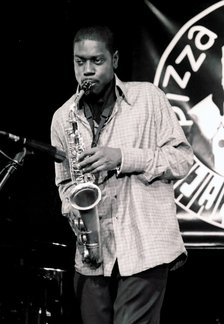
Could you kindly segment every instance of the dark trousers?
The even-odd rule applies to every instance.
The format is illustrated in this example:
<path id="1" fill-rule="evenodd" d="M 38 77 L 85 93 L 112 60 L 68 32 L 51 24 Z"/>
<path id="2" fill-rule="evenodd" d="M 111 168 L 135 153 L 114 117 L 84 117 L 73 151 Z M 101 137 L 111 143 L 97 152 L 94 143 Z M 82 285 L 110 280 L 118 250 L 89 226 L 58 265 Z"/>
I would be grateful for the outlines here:
<path id="1" fill-rule="evenodd" d="M 124 277 L 120 276 L 118 268 L 116 263 L 111 277 L 97 276 L 84 276 L 75 272 L 74 284 L 76 295 L 80 308 L 83 324 L 159 324 L 160 320 L 160 314 L 161 310 L 167 283 L 168 269 L 168 265 L 162 265 L 131 276 Z"/>

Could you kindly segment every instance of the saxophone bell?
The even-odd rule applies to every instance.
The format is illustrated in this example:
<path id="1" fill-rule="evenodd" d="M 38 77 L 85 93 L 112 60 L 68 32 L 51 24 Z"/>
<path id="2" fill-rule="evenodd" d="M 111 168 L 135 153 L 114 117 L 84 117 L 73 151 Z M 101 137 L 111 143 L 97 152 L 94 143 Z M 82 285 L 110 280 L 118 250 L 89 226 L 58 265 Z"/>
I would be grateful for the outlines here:
<path id="1" fill-rule="evenodd" d="M 70 201 L 73 208 L 79 210 L 80 215 L 81 219 L 79 221 L 79 229 L 81 229 L 80 234 L 78 238 L 79 242 L 83 245 L 83 262 L 90 264 L 93 268 L 97 268 L 101 265 L 102 261 L 101 248 L 100 223 L 98 218 L 97 205 L 101 199 L 101 191 L 98 186 L 91 182 L 84 183 L 80 183 L 74 187 L 70 194 Z"/>
<path id="2" fill-rule="evenodd" d="M 86 210 L 94 208 L 97 205 L 101 198 L 101 191 L 98 186 L 91 182 L 81 183 L 77 184 L 70 194 L 70 200 L 71 204 L 75 209 L 82 210 Z"/>

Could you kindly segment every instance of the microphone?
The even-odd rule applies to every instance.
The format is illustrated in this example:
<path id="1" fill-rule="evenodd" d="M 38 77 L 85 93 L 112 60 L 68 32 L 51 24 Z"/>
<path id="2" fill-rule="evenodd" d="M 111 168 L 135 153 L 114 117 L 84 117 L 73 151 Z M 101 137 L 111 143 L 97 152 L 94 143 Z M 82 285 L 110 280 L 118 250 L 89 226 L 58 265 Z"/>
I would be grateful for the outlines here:
<path id="1" fill-rule="evenodd" d="M 51 145 L 40 142 L 35 140 L 29 139 L 12 134 L 4 131 L 0 131 L 0 135 L 6 136 L 8 138 L 12 140 L 21 144 L 26 147 L 41 151 L 42 152 L 47 153 L 52 157 L 54 158 L 55 162 L 63 162 L 66 157 L 66 156 L 65 152 L 62 151 Z"/>

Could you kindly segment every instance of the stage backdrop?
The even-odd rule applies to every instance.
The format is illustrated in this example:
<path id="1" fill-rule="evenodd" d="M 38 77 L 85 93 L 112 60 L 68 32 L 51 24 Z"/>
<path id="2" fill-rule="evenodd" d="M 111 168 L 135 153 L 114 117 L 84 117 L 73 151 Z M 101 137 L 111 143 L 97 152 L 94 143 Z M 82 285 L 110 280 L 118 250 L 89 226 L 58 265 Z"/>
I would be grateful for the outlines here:
<path id="1" fill-rule="evenodd" d="M 115 0 L 105 5 L 105 1 L 84 1 L 62 0 L 56 2 L 52 0 L 41 1 L 13 0 L 4 4 L 3 13 L 6 18 L 2 41 L 3 62 L 2 83 L 2 111 L 0 121 L 0 129 L 18 135 L 46 143 L 50 143 L 50 123 L 54 111 L 73 94 L 76 85 L 73 72 L 72 41 L 73 34 L 79 26 L 90 21 L 107 23 L 113 27 L 119 36 L 120 46 L 120 63 L 117 73 L 122 80 L 149 81 L 159 86 L 166 94 L 179 119 L 181 125 L 194 150 L 195 157 L 193 167 L 186 178 L 175 183 L 175 196 L 180 226 L 187 247 L 215 247 L 224 246 L 224 119 L 223 115 L 224 83 L 224 1 L 205 0 L 201 1 L 188 0 L 184 2 L 151 0 Z M 48 155 L 35 153 L 26 155 L 23 165 L 14 173 L 1 191 L 0 200 L 2 209 L 1 226 L 1 238 L 11 241 L 15 238 L 23 242 L 25 238 L 53 241 L 62 241 L 73 240 L 73 236 L 60 211 L 60 203 L 54 181 L 54 167 L 53 162 Z M 8 140 L 1 139 L 0 171 L 1 180 L 9 160 L 2 152 L 6 153 L 13 158 L 18 151 Z"/>
<path id="2" fill-rule="evenodd" d="M 169 12 L 168 5 L 159 3 L 155 1 L 145 0 L 141 12 L 142 22 L 135 34 L 132 76 L 133 80 L 151 80 L 165 92 L 194 151 L 194 164 L 187 177 L 175 183 L 175 196 L 178 212 L 178 216 L 186 244 L 190 247 L 199 246 L 212 246 L 223 245 L 224 211 L 224 81 L 224 1 L 197 3 L 179 9 L 179 14 Z"/>

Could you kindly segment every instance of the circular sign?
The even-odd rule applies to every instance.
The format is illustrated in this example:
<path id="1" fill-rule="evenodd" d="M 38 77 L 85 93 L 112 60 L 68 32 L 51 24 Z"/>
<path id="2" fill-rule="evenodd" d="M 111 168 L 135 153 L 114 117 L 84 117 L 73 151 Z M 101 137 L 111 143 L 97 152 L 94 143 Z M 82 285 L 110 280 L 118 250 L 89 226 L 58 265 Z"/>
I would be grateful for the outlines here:
<path id="1" fill-rule="evenodd" d="M 174 184 L 175 192 L 175 198 L 177 206 L 186 213 L 196 216 L 205 221 L 224 228 L 224 103 L 224 1 L 219 1 L 198 14 L 190 20 L 179 30 L 162 55 L 155 75 L 154 84 L 160 87 L 166 94 L 192 147 L 194 151 L 194 164 L 188 175 Z"/>

